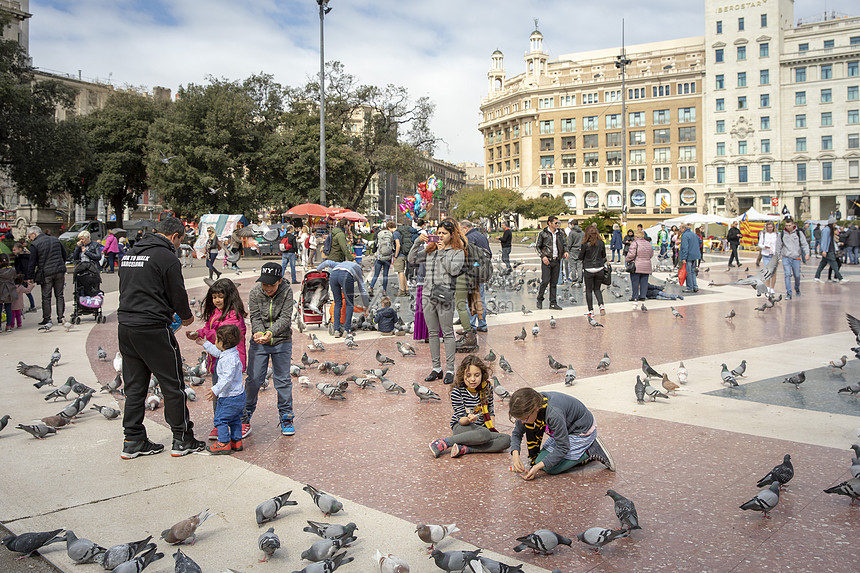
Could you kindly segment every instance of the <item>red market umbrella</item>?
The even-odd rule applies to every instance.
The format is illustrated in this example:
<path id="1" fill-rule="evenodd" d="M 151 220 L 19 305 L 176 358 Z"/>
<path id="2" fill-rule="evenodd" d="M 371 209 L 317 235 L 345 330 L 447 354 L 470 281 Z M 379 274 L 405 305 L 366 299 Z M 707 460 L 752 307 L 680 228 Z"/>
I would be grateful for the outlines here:
<path id="1" fill-rule="evenodd" d="M 295 206 L 286 212 L 287 215 L 299 217 L 305 217 L 309 216 L 316 217 L 327 217 L 330 211 L 324 206 L 317 204 L 306 203 Z"/>
<path id="2" fill-rule="evenodd" d="M 333 218 L 336 219 L 346 219 L 353 222 L 367 222 L 367 218 L 360 214 L 356 212 L 352 211 L 346 211 L 334 215 Z"/>

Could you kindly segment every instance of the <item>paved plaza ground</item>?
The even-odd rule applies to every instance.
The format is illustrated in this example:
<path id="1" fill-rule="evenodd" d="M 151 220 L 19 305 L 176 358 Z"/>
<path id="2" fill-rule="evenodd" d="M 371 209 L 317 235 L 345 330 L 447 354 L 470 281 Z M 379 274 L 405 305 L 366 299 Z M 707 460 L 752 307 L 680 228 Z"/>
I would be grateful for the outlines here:
<path id="1" fill-rule="evenodd" d="M 89 316 L 73 331 L 36 332 L 37 314 L 28 314 L 23 331 L 2 334 L 3 383 L 0 387 L 0 412 L 13 418 L 0 435 L 0 523 L 15 533 L 65 527 L 104 546 L 155 536 L 178 521 L 207 508 L 216 514 L 200 528 L 197 543 L 182 549 L 208 572 L 297 571 L 309 564 L 299 557 L 317 538 L 301 530 L 307 520 L 358 524 L 357 541 L 348 551 L 356 560 L 341 567 L 345 573 L 375 571 L 375 550 L 405 558 L 413 572 L 439 571 L 414 532 L 416 523 L 456 524 L 461 531 L 438 545 L 444 551 L 479 547 L 488 556 L 530 572 L 693 571 L 853 571 L 860 560 L 860 507 L 821 491 L 850 478 L 851 444 L 860 442 L 860 398 L 835 392 L 860 378 L 860 367 L 854 358 L 841 372 L 824 366 L 855 346 L 844 313 L 859 314 L 860 272 L 850 265 L 842 268 L 850 283 L 813 283 L 814 262 L 804 267 L 803 295 L 762 313 L 752 310 L 762 302 L 750 288 L 725 284 L 747 274 L 742 270 L 725 271 L 726 256 L 707 254 L 698 293 L 676 302 L 648 301 L 648 313 L 632 310 L 627 298 L 608 297 L 603 329 L 586 323 L 581 290 L 575 305 L 564 299 L 562 311 L 507 312 L 489 318 L 489 332 L 480 336 L 479 355 L 504 355 L 515 372 L 495 372 L 509 392 L 524 386 L 573 394 L 593 411 L 601 437 L 616 459 L 615 474 L 592 462 L 567 473 L 526 482 L 510 471 L 508 454 L 432 458 L 429 441 L 449 434 L 450 402 L 442 381 L 427 384 L 444 397 L 441 403 L 420 403 L 410 388 L 430 371 L 429 346 L 417 343 L 418 356 L 401 358 L 394 339 L 359 331 L 353 350 L 321 329 L 312 329 L 327 346 L 317 359 L 351 363 L 346 376 L 374 366 L 377 349 L 397 361 L 387 375 L 409 391 L 402 395 L 351 386 L 344 401 L 327 400 L 314 388 L 293 384 L 296 436 L 280 436 L 273 389 L 263 390 L 245 451 L 231 456 L 157 456 L 121 461 L 122 424 L 91 411 L 47 440 L 37 440 L 13 427 L 61 410 L 14 369 L 17 362 L 45 364 L 56 346 L 64 355 L 53 376 L 62 383 L 69 375 L 93 387 L 114 377 L 113 364 L 95 359 L 99 345 L 112 357 L 116 352 L 116 276 L 105 277 L 107 324 L 95 325 Z M 574 537 L 591 526 L 619 527 L 607 489 L 613 489 L 636 502 L 642 528 L 594 554 Z M 269 563 L 259 563 L 254 507 L 263 500 L 291 489 L 298 506 L 286 508 L 273 524 L 283 546 Z M 768 520 L 738 507 L 757 493 L 756 482 L 789 453 L 796 471 Z M 633 387 L 643 358 L 674 380 L 680 360 L 689 371 L 689 382 L 670 399 L 637 404 Z M 549 556 L 513 552 L 517 538 L 545 527 L 575 540 Z M 307 482 L 343 500 L 344 511 L 326 519 L 301 489 Z M 61 543 L 44 549 L 44 557 L 62 571 L 101 571 L 98 565 L 72 565 Z M 212 405 L 200 399 L 189 404 L 200 439 L 211 430 Z M 247 259 L 235 279 L 245 300 L 258 275 L 259 260 Z M 720 363 L 734 366 L 747 360 L 746 376 L 734 390 L 721 384 Z M 159 409 L 147 415 L 150 438 L 170 446 L 170 434 Z M 205 296 L 204 270 L 199 262 L 185 273 L 189 296 Z M 533 294 L 494 292 L 504 308 L 535 307 Z M 547 364 L 547 354 L 575 368 L 579 377 L 570 388 Z M 0 571 L 38 571 L 39 560 L 15 561 L 0 549 Z M 167 556 L 146 569 L 154 573 L 173 571 L 173 548 L 161 541 L 158 548 Z M 497 427 L 510 433 L 507 404 L 496 401 Z M 534 253 L 518 245 L 512 257 L 535 270 Z M 294 330 L 293 363 L 298 362 L 308 340 Z M 192 362 L 200 349 L 180 334 L 182 353 Z M 514 335 L 538 322 L 541 334 L 518 343 Z M 781 380 L 803 370 L 808 380 L 799 390 Z M 311 384 L 344 378 L 310 371 Z M 605 351 L 613 360 L 607 374 L 595 369 Z M 108 406 L 114 399 L 98 393 L 92 403 Z M 780 270 L 776 292 L 785 291 Z M 737 315 L 731 322 L 723 317 L 733 308 Z M 674 318 L 671 303 L 685 316 Z M 753 258 L 742 259 L 754 273 Z"/>

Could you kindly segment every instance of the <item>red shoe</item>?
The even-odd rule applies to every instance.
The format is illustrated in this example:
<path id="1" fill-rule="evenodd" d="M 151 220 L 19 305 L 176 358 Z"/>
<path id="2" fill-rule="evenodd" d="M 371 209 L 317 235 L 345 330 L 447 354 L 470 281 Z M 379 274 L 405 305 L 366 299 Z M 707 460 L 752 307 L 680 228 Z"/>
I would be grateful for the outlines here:
<path id="1" fill-rule="evenodd" d="M 243 439 L 249 436 L 251 432 L 251 427 L 250 423 L 242 423 L 241 427 L 242 433 L 242 439 Z"/>
<path id="2" fill-rule="evenodd" d="M 232 441 L 230 445 L 232 451 L 243 451 L 243 443 L 241 439 L 237 441 Z"/>
<path id="3" fill-rule="evenodd" d="M 231 447 L 231 443 L 224 443 L 217 441 L 206 448 L 208 452 L 213 455 L 223 455 L 232 453 Z"/>
<path id="4" fill-rule="evenodd" d="M 208 439 L 212 441 L 217 441 L 218 437 L 218 433 L 217 428 L 213 428 L 209 434 Z"/>

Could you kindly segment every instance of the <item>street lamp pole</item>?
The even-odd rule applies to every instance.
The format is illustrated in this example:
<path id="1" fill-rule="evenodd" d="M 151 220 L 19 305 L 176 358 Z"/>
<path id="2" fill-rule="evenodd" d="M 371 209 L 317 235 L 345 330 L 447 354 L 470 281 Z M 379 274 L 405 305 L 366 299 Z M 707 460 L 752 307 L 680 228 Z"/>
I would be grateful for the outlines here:
<path id="1" fill-rule="evenodd" d="M 632 61 L 626 57 L 626 51 L 624 43 L 624 19 L 622 19 L 622 46 L 621 55 L 617 56 L 615 64 L 616 68 L 621 69 L 622 81 L 622 225 L 626 227 L 626 218 L 628 209 L 627 196 L 627 133 L 626 126 L 627 122 L 626 109 L 626 68 Z"/>
<path id="2" fill-rule="evenodd" d="M 332 9 L 328 7 L 329 0 L 316 0 L 319 6 L 320 28 L 320 71 L 319 75 L 320 85 L 320 189 L 320 204 L 326 206 L 326 152 L 325 129 L 325 88 L 324 65 L 325 61 L 324 56 L 324 16 Z"/>

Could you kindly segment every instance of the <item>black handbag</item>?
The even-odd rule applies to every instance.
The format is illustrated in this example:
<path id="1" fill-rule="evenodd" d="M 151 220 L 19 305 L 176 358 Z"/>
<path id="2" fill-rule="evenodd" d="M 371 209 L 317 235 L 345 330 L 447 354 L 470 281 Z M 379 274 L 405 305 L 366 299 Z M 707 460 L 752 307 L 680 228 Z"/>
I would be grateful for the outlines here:
<path id="1" fill-rule="evenodd" d="M 635 261 L 631 261 L 626 263 L 625 269 L 627 273 L 631 273 L 631 274 L 636 272 L 636 266 Z"/>
<path id="2" fill-rule="evenodd" d="M 612 280 L 611 276 L 612 272 L 612 268 L 610 263 L 606 262 L 604 265 L 603 276 L 601 281 L 603 285 L 608 286 L 612 285 Z"/>
<path id="3" fill-rule="evenodd" d="M 449 304 L 454 302 L 455 290 L 450 284 L 434 284 L 431 289 L 429 294 L 429 298 L 438 304 Z M 436 262 L 436 257 L 434 257 L 431 271 L 431 275 L 436 278 L 435 270 Z"/>

